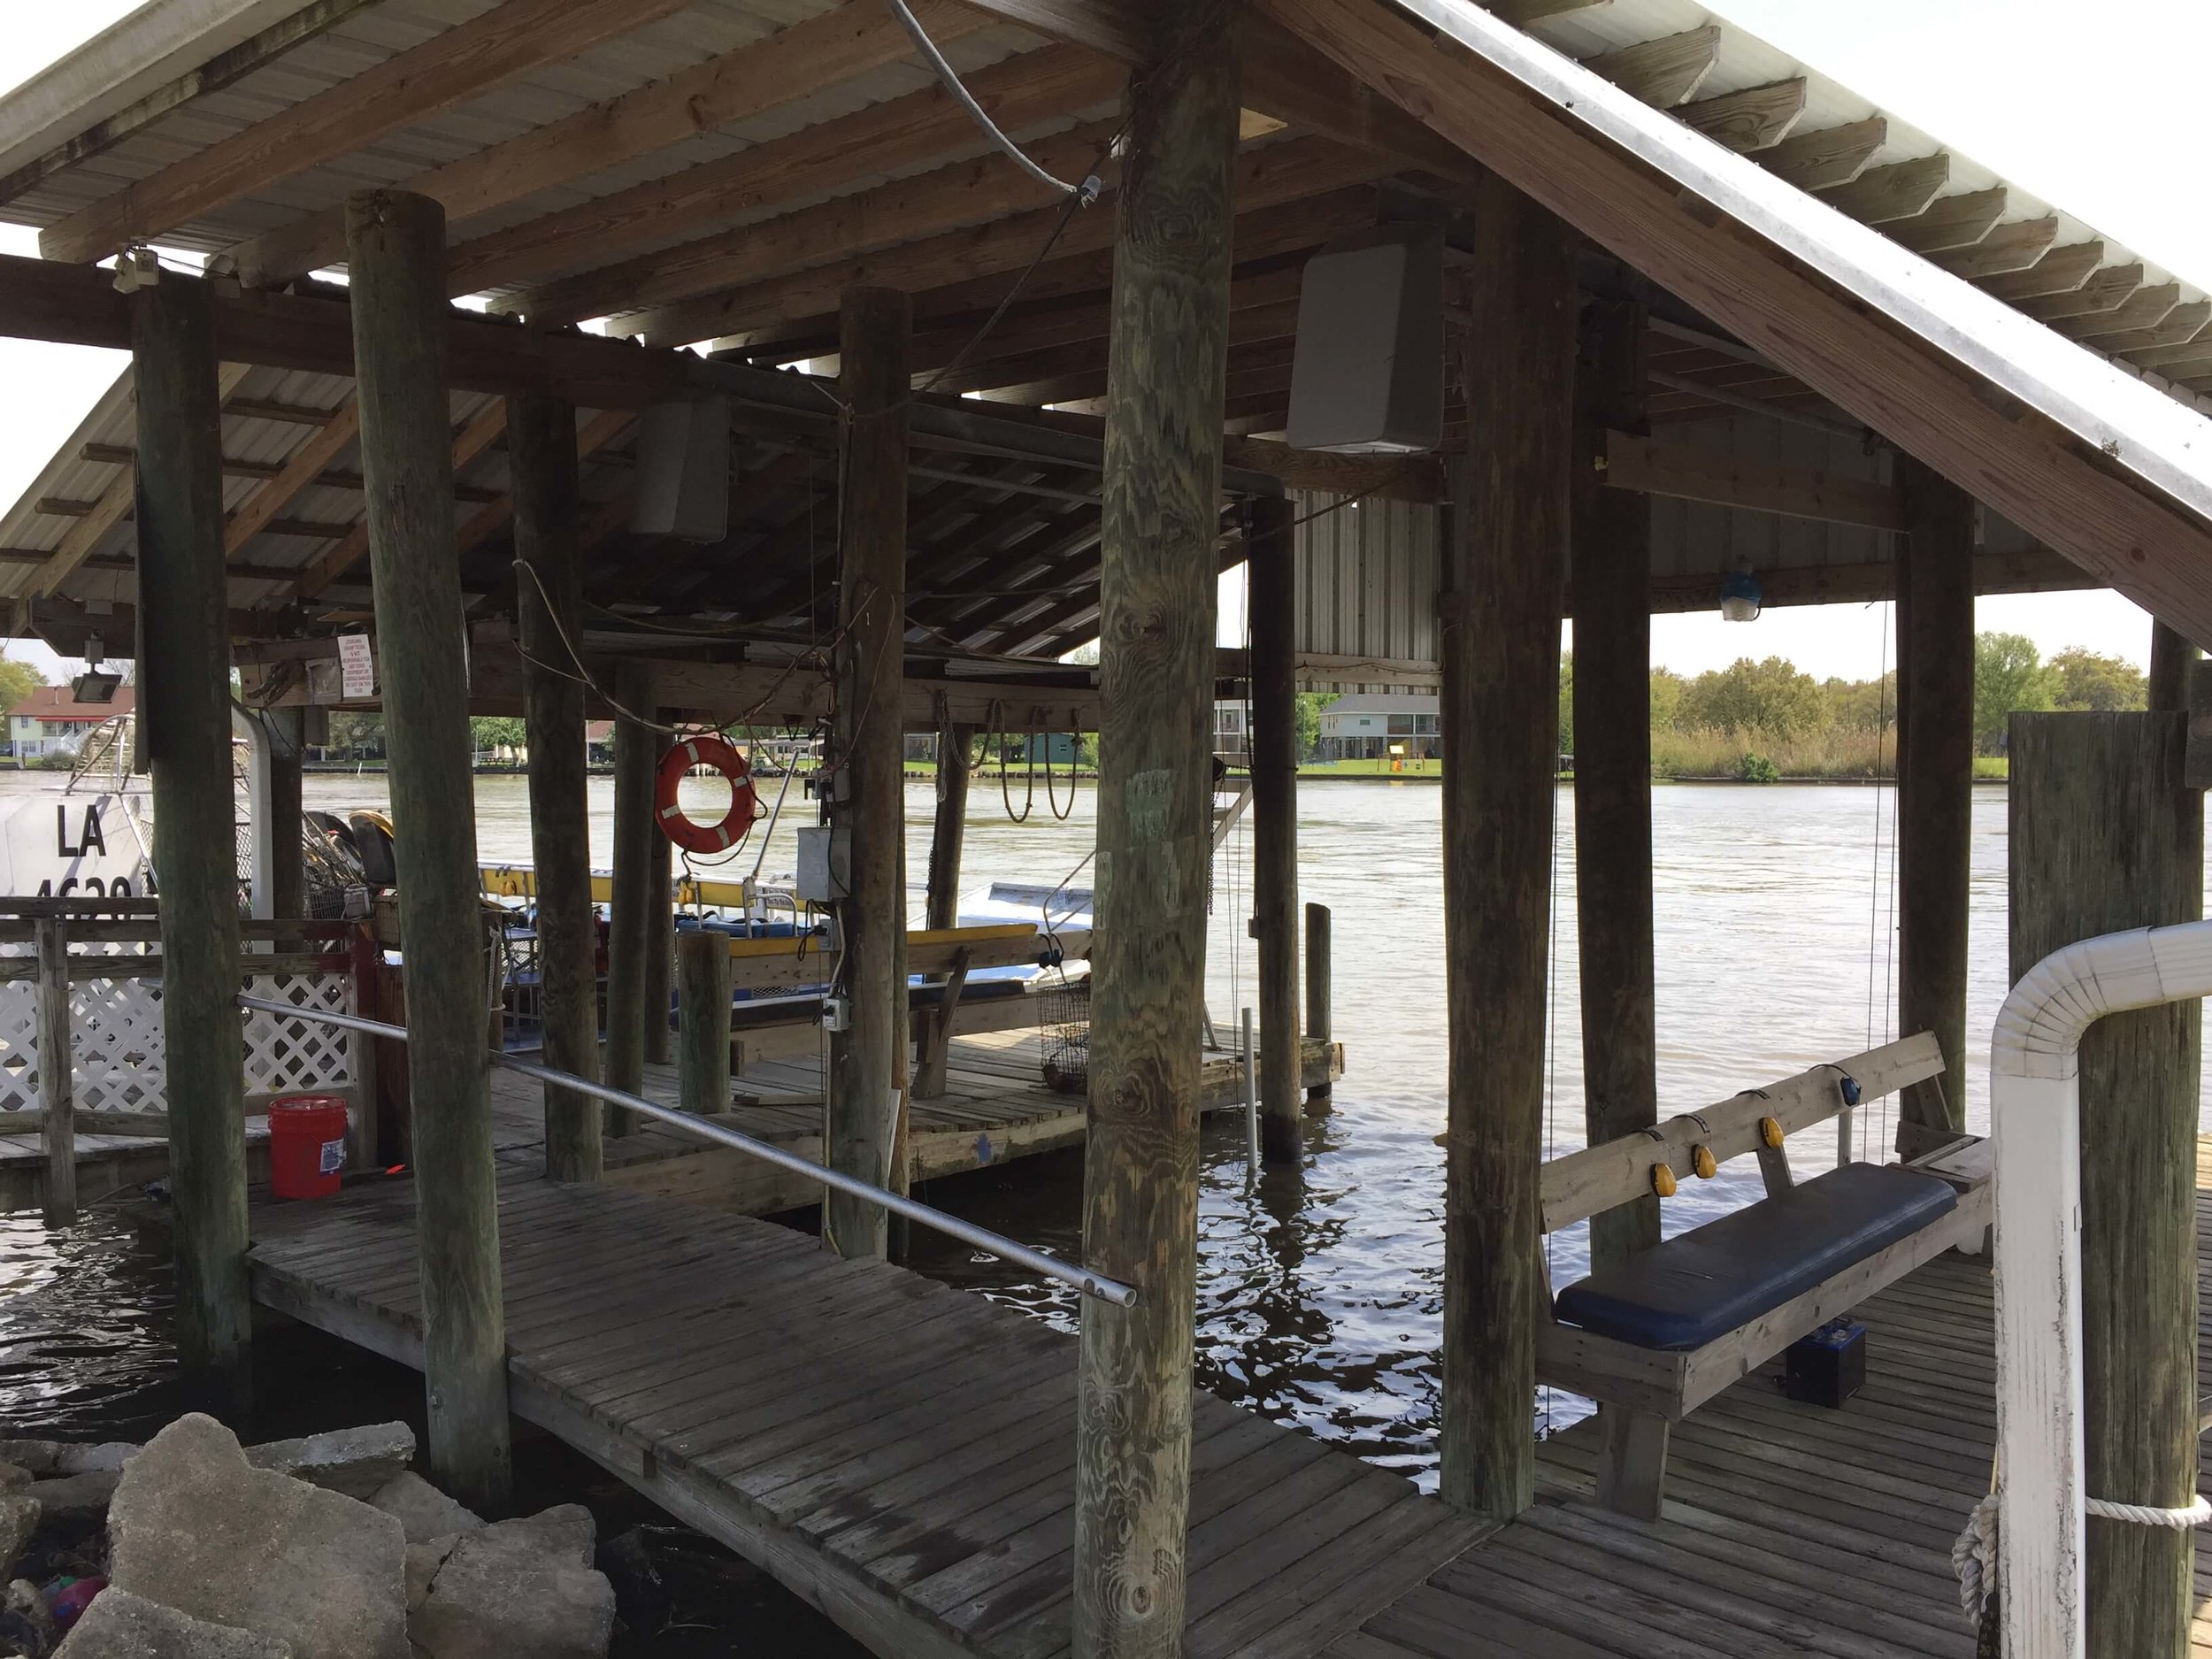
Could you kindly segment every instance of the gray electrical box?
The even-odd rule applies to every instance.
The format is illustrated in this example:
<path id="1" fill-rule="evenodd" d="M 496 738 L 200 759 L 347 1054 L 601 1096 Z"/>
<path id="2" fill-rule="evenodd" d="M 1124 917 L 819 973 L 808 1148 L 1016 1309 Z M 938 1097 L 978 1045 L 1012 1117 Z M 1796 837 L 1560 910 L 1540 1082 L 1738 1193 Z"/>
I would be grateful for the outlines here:
<path id="1" fill-rule="evenodd" d="M 797 861 L 795 878 L 796 895 L 803 902 L 825 905 L 841 902 L 849 895 L 850 830 L 833 825 L 803 826 L 796 831 Z"/>
<path id="2" fill-rule="evenodd" d="M 1294 448 L 1344 452 L 1409 453 L 1434 449 L 1441 442 L 1443 416 L 1442 233 L 1438 227 L 1409 224 L 1386 226 L 1333 242 L 1308 260 L 1302 280 L 1286 441 Z"/>
<path id="3" fill-rule="evenodd" d="M 665 535 L 700 543 L 718 542 L 727 534 L 731 467 L 730 408 L 726 396 L 712 396 L 652 405 L 641 416 L 634 446 L 634 474 L 629 527 L 635 534 Z"/>

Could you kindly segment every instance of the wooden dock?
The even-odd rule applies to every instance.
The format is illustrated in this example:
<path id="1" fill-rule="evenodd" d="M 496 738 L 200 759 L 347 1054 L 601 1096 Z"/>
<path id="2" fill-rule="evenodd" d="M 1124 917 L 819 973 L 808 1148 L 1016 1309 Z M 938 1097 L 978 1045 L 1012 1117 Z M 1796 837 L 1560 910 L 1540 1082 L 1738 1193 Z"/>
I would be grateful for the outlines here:
<path id="1" fill-rule="evenodd" d="M 876 1262 L 840 1260 L 790 1228 L 637 1193 L 511 1177 L 502 1182 L 500 1210 L 512 1409 L 558 1436 L 679 1517 L 758 1563 L 882 1654 L 1048 1659 L 1068 1647 L 1073 1502 L 1075 1340 L 1002 1305 Z M 1201 1394 L 1195 1400 L 1189 1605 L 1192 1655 L 1315 1655 L 1468 1547 L 1477 1529 L 1395 1475 Z M 405 1363 L 421 1363 L 411 1191 L 397 1185 L 313 1204 L 257 1209 L 252 1283 L 264 1303 Z"/>
<path id="2" fill-rule="evenodd" d="M 1039 1036 L 1033 1028 L 957 1035 L 951 1043 L 945 1095 L 913 1103 L 910 1113 L 917 1179 L 932 1179 L 1081 1144 L 1084 1135 L 1084 1100 L 1043 1083 Z M 746 1214 L 770 1214 L 818 1202 L 816 1184 L 649 1121 L 632 1134 L 605 1141 L 606 1179 L 610 1184 Z M 753 1063 L 733 1082 L 741 1103 L 714 1121 L 819 1161 L 823 1113 L 819 1056 L 807 1056 Z M 534 1174 L 543 1167 L 540 1087 L 511 1072 L 492 1073 L 495 1141 L 503 1171 Z M 1202 1108 L 1209 1113 L 1243 1109 L 1240 1058 L 1212 1052 L 1202 1063 Z M 1315 1040 L 1305 1044 L 1306 1082 L 1313 1087 L 1342 1077 L 1343 1046 Z M 678 1102 L 676 1074 L 672 1066 L 648 1064 L 643 1093 L 673 1108 Z"/>
<path id="3" fill-rule="evenodd" d="M 501 1186 L 513 1406 L 679 1516 L 754 1560 L 882 1653 L 1047 1659 L 1066 1647 L 1072 1491 L 1074 1343 L 1009 1309 L 879 1263 L 840 1262 L 791 1230 L 633 1192 L 561 1187 L 511 1173 Z M 1949 1255 L 1862 1307 L 1871 1345 L 1868 1387 L 1839 1411 L 1788 1402 L 1767 1366 L 1677 1427 L 1664 1517 L 1647 1525 L 1595 1504 L 1596 1423 L 1586 1420 L 1542 1442 L 1539 1502 L 1519 1523 L 1486 1537 L 1392 1474 L 1200 1394 L 1196 1398 L 1188 1654 L 1275 1659 L 1973 1659 L 1975 1640 L 1958 1605 L 1948 1548 L 1988 1482 L 1994 1430 L 1991 1279 L 1982 1262 Z M 401 1186 L 311 1205 L 257 1207 L 253 1284 L 263 1302 L 401 1362 L 419 1363 L 411 1197 Z M 2200 1248 L 2212 1233 L 2212 1139 L 2200 1143 Z M 2212 1654 L 2212 1579 L 2200 1566 L 2196 1650 Z"/>

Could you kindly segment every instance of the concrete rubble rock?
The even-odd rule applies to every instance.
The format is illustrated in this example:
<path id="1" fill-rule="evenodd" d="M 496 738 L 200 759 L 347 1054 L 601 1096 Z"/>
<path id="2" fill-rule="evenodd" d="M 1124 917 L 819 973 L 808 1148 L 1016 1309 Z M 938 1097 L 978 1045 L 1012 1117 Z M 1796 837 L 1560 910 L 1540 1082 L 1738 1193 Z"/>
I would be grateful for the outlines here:
<path id="1" fill-rule="evenodd" d="M 170 1424 L 129 1463 L 110 1509 L 111 1586 L 139 1595 L 217 1624 L 232 1625 L 286 1644 L 294 1659 L 409 1659 L 403 1578 L 405 1535 L 400 1521 L 343 1494 L 250 1464 L 234 1434 L 210 1417 L 192 1413 Z"/>
<path id="2" fill-rule="evenodd" d="M 0 1463 L 13 1465 L 39 1479 L 119 1471 L 125 1462 L 141 1449 L 137 1443 L 116 1441 L 90 1444 L 23 1439 L 0 1439 Z"/>
<path id="3" fill-rule="evenodd" d="M 114 1472 L 89 1472 L 37 1481 L 19 1490 L 38 1502 L 47 1519 L 104 1514 L 121 1479 L 121 1474 Z"/>
<path id="4" fill-rule="evenodd" d="M 412 1464 L 416 1443 L 412 1430 L 404 1423 L 394 1422 L 323 1432 L 253 1447 L 246 1451 L 247 1459 L 254 1467 L 282 1472 L 309 1483 L 366 1501 Z"/>
<path id="5" fill-rule="evenodd" d="M 0 1583 L 4 1580 L 45 1515 L 41 1501 L 28 1490 L 17 1490 L 0 1496 Z"/>
<path id="6" fill-rule="evenodd" d="M 485 1526 L 482 1519 L 419 1476 L 403 1471 L 383 1486 L 368 1499 L 373 1506 L 401 1521 L 411 1547 Z"/>
<path id="7" fill-rule="evenodd" d="M 30 1471 L 19 1465 L 0 1462 L 0 1491 L 17 1489 L 29 1486 L 35 1478 Z"/>
<path id="8" fill-rule="evenodd" d="M 111 1586 L 96 1597 L 57 1651 L 54 1659 L 296 1659 L 294 1649 L 285 1642 L 191 1616 Z"/>
<path id="9" fill-rule="evenodd" d="M 10 1634 L 24 1653 L 50 1654 L 58 1636 L 53 1613 L 38 1585 L 19 1578 L 6 1585 L 4 1611 Z"/>
<path id="10" fill-rule="evenodd" d="M 579 1505 L 564 1505 L 530 1517 L 498 1523 L 410 1550 L 411 1574 L 427 1573 L 407 1625 L 417 1651 L 429 1659 L 603 1659 L 611 1636 L 616 1599 L 608 1579 L 592 1567 L 596 1531 L 589 1512 Z"/>

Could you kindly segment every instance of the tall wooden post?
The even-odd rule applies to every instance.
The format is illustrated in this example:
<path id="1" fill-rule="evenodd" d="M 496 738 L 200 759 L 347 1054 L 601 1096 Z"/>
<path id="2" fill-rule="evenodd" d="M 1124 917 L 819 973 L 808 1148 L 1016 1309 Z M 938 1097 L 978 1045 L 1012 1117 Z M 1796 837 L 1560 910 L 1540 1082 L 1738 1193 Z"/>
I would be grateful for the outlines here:
<path id="1" fill-rule="evenodd" d="M 2147 682 L 2147 707 L 2152 710 L 2185 710 L 2189 705 L 2189 683 L 2193 669 L 2202 655 L 2198 647 L 2183 634 L 2162 622 L 2154 619 Z"/>
<path id="2" fill-rule="evenodd" d="M 957 925 L 963 851 L 972 770 L 970 756 L 974 728 L 943 720 L 938 731 L 934 814 L 926 877 L 926 926 L 931 930 L 949 929 Z"/>
<path id="3" fill-rule="evenodd" d="M 726 936 L 708 928 L 693 928 L 680 933 L 676 941 L 679 1015 L 678 1073 L 679 1103 L 683 1110 L 702 1114 L 726 1113 L 731 1104 L 731 1013 L 734 970 Z"/>
<path id="4" fill-rule="evenodd" d="M 349 197 L 346 221 L 365 503 L 381 669 L 410 1036 L 408 1054 L 431 1469 L 439 1484 L 474 1508 L 503 1506 L 511 1486 L 504 1326 L 485 1033 L 488 995 L 475 834 L 464 621 L 453 515 L 442 205 L 421 196 L 379 190 Z"/>
<path id="5" fill-rule="evenodd" d="M 232 769 L 219 378 L 210 296 L 202 282 L 167 273 L 130 298 L 136 419 L 140 741 L 150 768 L 160 902 L 178 1347 L 186 1365 L 226 1371 L 239 1363 L 249 1338 L 248 1222 L 243 1124 L 238 887 Z"/>
<path id="6" fill-rule="evenodd" d="M 847 409 L 840 519 L 838 696 L 826 774 L 832 779 L 832 821 L 849 854 L 849 893 L 838 910 L 848 1020 L 830 1039 L 826 1145 L 830 1166 L 879 1185 L 904 1184 L 898 1148 L 908 1025 L 905 960 L 902 691 L 910 301 L 893 289 L 857 288 L 844 293 L 841 311 L 841 394 Z M 873 1204 L 831 1193 L 824 1207 L 824 1228 L 832 1245 L 845 1256 L 881 1256 L 887 1252 L 887 1215 Z"/>
<path id="7" fill-rule="evenodd" d="M 1297 866 L 1296 596 L 1295 508 L 1287 497 L 1262 497 L 1251 503 L 1248 545 L 1248 572 L 1251 626 L 1253 875 L 1253 933 L 1256 940 L 1260 1010 L 1258 1071 L 1263 1159 L 1269 1164 L 1299 1166 L 1303 1155 L 1300 1051 L 1299 907 Z"/>
<path id="8" fill-rule="evenodd" d="M 666 1064 L 673 1059 L 674 1036 L 671 1023 L 672 994 L 674 969 L 673 848 L 656 822 L 649 841 L 650 902 L 647 912 L 648 937 L 645 989 L 644 1059 L 651 1064 Z"/>
<path id="9" fill-rule="evenodd" d="M 1215 570 L 1227 326 L 1233 167 L 1239 128 L 1234 8 L 1154 0 L 1142 9 L 1147 34 L 1130 85 L 1111 303 L 1101 562 L 1102 715 L 1084 1248 L 1090 1266 L 1138 1287 L 1135 1307 L 1086 1302 L 1080 1335 L 1072 1644 L 1076 1659 L 1167 1659 L 1182 1652 L 1191 1417 L 1198 1147 L 1198 1086 L 1210 843 Z"/>
<path id="10" fill-rule="evenodd" d="M 1332 937 L 1332 912 L 1327 906 L 1310 902 L 1305 905 L 1305 1036 L 1326 1042 L 1333 1039 Z M 1323 1080 L 1308 1090 L 1308 1101 L 1325 1102 L 1333 1091 L 1325 1071 Z"/>
<path id="11" fill-rule="evenodd" d="M 514 502 L 519 636 L 524 664 L 529 801 L 536 897 L 543 1056 L 547 1066 L 590 1079 L 600 1076 L 596 949 L 590 886 L 585 702 L 571 647 L 581 630 L 581 566 L 575 411 L 564 399 L 534 394 L 509 399 L 507 429 Z M 556 1180 L 594 1181 L 603 1172 L 600 1104 L 590 1095 L 548 1086 L 543 1094 L 547 1174 Z"/>
<path id="12" fill-rule="evenodd" d="M 269 763 L 268 822 L 264 830 L 271 838 L 272 914 L 279 918 L 296 919 L 307 915 L 304 850 L 303 841 L 304 710 L 296 707 L 265 710 L 270 739 Z"/>
<path id="13" fill-rule="evenodd" d="M 614 734 L 613 861 L 606 999 L 605 1079 L 610 1086 L 634 1094 L 641 1092 L 646 1049 L 645 1030 L 650 983 L 652 841 L 658 834 L 652 818 L 657 752 L 657 736 L 645 725 L 652 702 L 651 680 L 642 665 L 632 662 L 617 670 L 612 691 L 618 708 Z M 606 1133 L 618 1136 L 631 1134 L 636 1126 L 636 1113 L 616 1106 L 605 1113 Z"/>
<path id="14" fill-rule="evenodd" d="M 1900 1032 L 1932 1031 L 1946 1059 L 1945 1076 L 1912 1086 L 1901 1095 L 1897 1150 L 1912 1157 L 1962 1132 L 1973 741 L 1975 503 L 1964 490 L 1916 461 L 1901 459 L 1909 525 L 1899 546 L 1898 649 L 1901 704 L 1912 712 L 1900 726 L 1897 849 Z"/>
<path id="15" fill-rule="evenodd" d="M 2080 1045 L 2081 1243 L 2087 1492 L 2110 1502 L 2185 1508 L 2198 1490 L 2196 1178 L 2200 1008 L 2193 1002 L 2109 1016 L 2091 1026 Z M 2185 718 L 2181 713 L 2013 715 L 2010 726 L 2010 973 L 2016 981 L 2045 956 L 2079 939 L 2130 928 L 2198 920 L 2202 913 L 2202 795 L 2183 787 Z M 2091 1659 L 2180 1659 L 2191 1650 L 2193 1532 L 2091 1518 L 2085 1566 Z"/>
<path id="16" fill-rule="evenodd" d="M 1645 308 L 1632 300 L 1599 296 L 1583 311 L 1578 361 L 1572 539 L 1575 851 L 1586 1130 L 1590 1145 L 1638 1132 L 1657 1122 L 1650 767 L 1650 504 L 1648 495 L 1605 487 L 1600 469 L 1608 430 L 1646 433 Z M 1593 1267 L 1607 1265 L 1660 1241 L 1659 1200 L 1649 1194 L 1591 1219 Z"/>
<path id="17" fill-rule="evenodd" d="M 1533 1333 L 1544 1289 L 1538 1264 L 1548 908 L 1556 761 L 1559 637 L 1569 517 L 1576 321 L 1573 241 L 1558 222 L 1494 176 L 1477 187 L 1469 302 L 1478 325 L 1465 337 L 1471 454 L 1455 466 L 1452 524 L 1443 553 L 1443 828 L 1449 1065 L 1440 1495 L 1460 1509 L 1502 1523 L 1533 1502 Z"/>

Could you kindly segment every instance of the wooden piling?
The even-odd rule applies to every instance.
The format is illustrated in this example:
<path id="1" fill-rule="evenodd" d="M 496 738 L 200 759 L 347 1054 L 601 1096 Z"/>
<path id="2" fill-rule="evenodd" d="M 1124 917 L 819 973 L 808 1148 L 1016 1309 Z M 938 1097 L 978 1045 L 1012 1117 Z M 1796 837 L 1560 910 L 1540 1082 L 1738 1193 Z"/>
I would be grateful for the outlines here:
<path id="1" fill-rule="evenodd" d="M 1299 909 L 1297 865 L 1296 595 L 1296 510 L 1288 497 L 1261 497 L 1251 503 L 1248 535 L 1248 572 L 1251 636 L 1251 750 L 1253 845 L 1252 933 L 1257 942 L 1259 995 L 1259 1086 L 1263 1159 L 1271 1165 L 1299 1166 L 1304 1151 L 1300 1057 Z"/>
<path id="2" fill-rule="evenodd" d="M 245 1263 L 248 1234 L 237 879 L 218 372 L 211 297 L 203 282 L 167 273 L 130 297 L 136 418 L 139 744 L 150 768 L 160 884 L 171 1187 L 174 1208 L 175 1325 L 180 1357 L 188 1367 L 230 1370 L 243 1357 L 251 1309 Z"/>
<path id="3" fill-rule="evenodd" d="M 972 727 L 955 724 L 941 718 L 937 737 L 936 801 L 927 870 L 925 926 L 933 931 L 957 926 L 962 856 L 972 770 Z M 965 982 L 964 964 L 941 980 L 942 1001 L 918 1021 L 912 1092 L 915 1099 L 935 1099 L 945 1093 L 952 1024 Z"/>
<path id="4" fill-rule="evenodd" d="M 2197 1492 L 2198 1442 L 2195 1145 L 2199 1105 L 2200 1006 L 2193 1002 L 2110 1016 L 2091 1025 L 2080 1046 L 2081 1242 L 2087 1492 L 2110 1502 L 2185 1508 Z M 2200 919 L 2202 891 L 2202 795 L 2182 786 L 2186 717 L 2172 713 L 2013 715 L 2010 725 L 2010 975 L 2015 981 L 2054 949 L 2107 932 Z M 2193 1532 L 2093 1518 L 2087 1524 L 2086 1590 L 2090 1659 L 2180 1659 L 2190 1651 Z"/>
<path id="5" fill-rule="evenodd" d="M 514 494 L 518 617 L 524 669 L 529 800 L 536 899 L 540 998 L 544 1061 L 550 1067 L 595 1081 L 600 1075 L 596 941 L 591 899 L 585 691 L 571 644 L 580 636 L 581 609 L 579 471 L 574 408 L 558 397 L 529 394 L 508 401 L 509 463 Z M 543 1093 L 547 1174 L 556 1180 L 594 1181 L 603 1172 L 600 1102 L 589 1095 L 547 1085 Z"/>
<path id="6" fill-rule="evenodd" d="M 732 1102 L 731 1029 L 733 967 L 726 936 L 708 928 L 692 928 L 680 933 L 675 948 L 679 1016 L 677 1059 L 680 1107 L 686 1111 L 705 1115 L 727 1112 Z"/>
<path id="7" fill-rule="evenodd" d="M 1539 1264 L 1548 914 L 1556 761 L 1559 638 L 1568 534 L 1576 340 L 1574 242 L 1559 222 L 1492 174 L 1475 187 L 1468 301 L 1478 325 L 1463 336 L 1471 448 L 1455 464 L 1443 562 L 1443 846 L 1449 1064 L 1440 1495 L 1457 1508 L 1500 1523 L 1533 1502 L 1534 1328 L 1544 1292 Z"/>
<path id="8" fill-rule="evenodd" d="M 652 902 L 647 912 L 649 939 L 646 966 L 644 1057 L 649 1063 L 665 1064 L 672 1061 L 675 1040 L 671 1018 L 674 964 L 674 920 L 672 895 L 674 867 L 672 845 L 657 825 L 649 843 L 651 854 L 649 881 Z"/>
<path id="9" fill-rule="evenodd" d="M 1333 1037 L 1332 941 L 1332 914 L 1328 906 L 1309 902 L 1305 906 L 1305 1037 L 1327 1041 Z M 1333 1087 L 1325 1074 L 1322 1080 L 1307 1090 L 1308 1102 L 1327 1102 Z"/>
<path id="10" fill-rule="evenodd" d="M 452 507 L 450 410 L 445 360 L 444 211 L 437 202 L 406 193 L 368 191 L 348 198 L 346 227 L 365 501 L 388 747 L 410 1036 L 408 1053 L 431 1472 L 439 1484 L 472 1508 L 501 1509 L 511 1490 L 504 1330 L 485 1029 L 488 995 L 476 846 L 464 619 Z"/>
<path id="11" fill-rule="evenodd" d="M 647 726 L 652 699 L 650 677 L 642 664 L 628 662 L 616 670 L 612 695 L 618 706 L 614 733 L 613 863 L 606 994 L 605 1081 L 611 1087 L 634 1094 L 641 1093 L 650 979 L 648 959 L 652 941 L 653 840 L 659 836 L 652 817 L 659 739 Z M 605 1114 L 605 1133 L 621 1137 L 635 1131 L 638 1115 L 625 1108 L 611 1107 Z"/>
<path id="12" fill-rule="evenodd" d="M 2152 710 L 2185 710 L 2189 705 L 2189 684 L 2193 667 L 2202 656 L 2198 647 L 2185 635 L 2154 618 L 2147 690 L 2147 707 Z"/>
<path id="13" fill-rule="evenodd" d="M 304 709 L 280 708 L 264 711 L 269 732 L 268 824 L 262 829 L 271 838 L 272 914 L 288 920 L 307 915 L 304 851 L 303 840 Z"/>
<path id="14" fill-rule="evenodd" d="M 832 818 L 849 852 L 849 893 L 838 908 L 848 1027 L 831 1035 L 826 1094 L 828 1162 L 832 1167 L 879 1185 L 904 1185 L 900 1136 L 908 1027 L 905 960 L 902 700 L 909 371 L 911 304 L 904 293 L 856 288 L 841 296 L 840 394 L 847 411 L 840 509 L 838 691 L 825 776 L 831 780 Z M 824 1227 L 830 1242 L 845 1256 L 882 1256 L 887 1248 L 887 1215 L 877 1205 L 832 1193 L 824 1205 Z"/>
<path id="15" fill-rule="evenodd" d="M 1897 626 L 1901 710 L 1910 710 L 1899 726 L 1897 853 L 1900 1032 L 1932 1031 L 1945 1056 L 1946 1073 L 1909 1087 L 1900 1097 L 1896 1149 L 1907 1157 L 1918 1155 L 1963 1132 L 1973 736 L 1975 502 L 1963 489 L 1908 457 L 1900 461 L 1909 530 L 1899 541 Z"/>
<path id="16" fill-rule="evenodd" d="M 1234 9 L 1154 0 L 1141 11 L 1145 38 L 1130 84 L 1111 301 L 1101 556 L 1102 705 L 1097 814 L 1098 882 L 1085 1175 L 1085 1258 L 1094 1269 L 1135 1285 L 1141 1300 L 1130 1309 L 1087 1300 L 1080 1333 L 1072 1635 L 1075 1659 L 1167 1659 L 1182 1652 L 1191 1425 L 1198 1134 L 1197 1090 L 1211 839 L 1212 694 L 1219 483 L 1228 309 L 1232 176 L 1239 126 Z"/>
<path id="17" fill-rule="evenodd" d="M 36 990 L 38 1076 L 45 1167 L 42 1186 L 43 1221 L 50 1227 L 71 1225 L 78 1217 L 73 1072 L 73 1044 L 65 925 L 58 917 L 48 917 L 36 923 L 37 979 Z"/>
<path id="18" fill-rule="evenodd" d="M 1650 765 L 1650 497 L 1606 487 L 1601 471 L 1608 431 L 1647 434 L 1644 306 L 1632 300 L 1601 296 L 1589 302 L 1581 318 L 1577 367 L 1572 516 L 1574 780 L 1577 917 L 1586 1137 L 1591 1145 L 1641 1130 L 1657 1122 Z M 1612 1263 L 1660 1241 L 1660 1201 L 1649 1194 L 1591 1218 L 1593 1267 Z"/>

